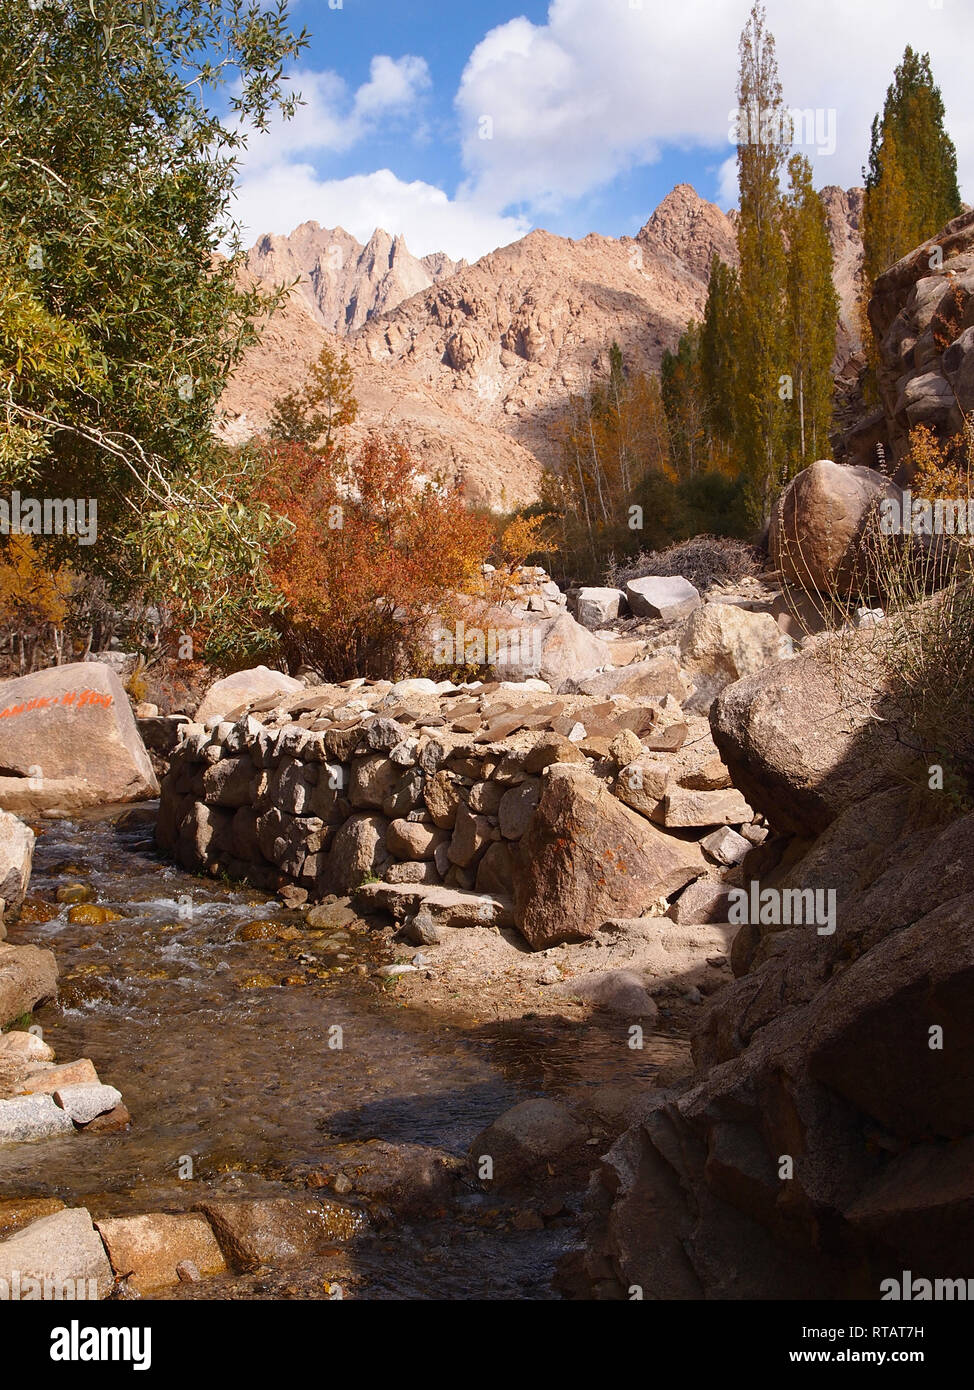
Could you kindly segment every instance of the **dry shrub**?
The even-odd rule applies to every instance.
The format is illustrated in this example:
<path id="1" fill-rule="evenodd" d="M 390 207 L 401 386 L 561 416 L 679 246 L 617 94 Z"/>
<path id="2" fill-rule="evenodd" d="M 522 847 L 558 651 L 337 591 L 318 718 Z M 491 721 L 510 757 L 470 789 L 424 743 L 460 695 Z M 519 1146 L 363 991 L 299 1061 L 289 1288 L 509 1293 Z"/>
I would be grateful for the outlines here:
<path id="1" fill-rule="evenodd" d="M 759 576 L 763 569 L 758 551 L 743 541 L 711 535 L 699 535 L 687 541 L 674 544 L 661 551 L 642 552 L 630 561 L 618 565 L 612 561 L 607 576 L 607 582 L 614 587 L 623 588 L 628 581 L 651 576 L 673 577 L 682 576 L 700 590 L 719 584 L 734 584 L 746 578 Z"/>
<path id="2" fill-rule="evenodd" d="M 337 448 L 322 455 L 297 442 L 270 446 L 265 499 L 290 522 L 291 532 L 269 556 L 270 573 L 286 604 L 274 617 L 284 656 L 292 670 L 307 664 L 327 679 L 338 680 L 356 676 L 385 677 L 428 670 L 434 652 L 428 629 L 435 614 L 449 615 L 450 595 L 472 587 L 493 541 L 490 523 L 467 510 L 459 492 L 427 481 L 402 440 L 370 434 L 353 453 Z"/>

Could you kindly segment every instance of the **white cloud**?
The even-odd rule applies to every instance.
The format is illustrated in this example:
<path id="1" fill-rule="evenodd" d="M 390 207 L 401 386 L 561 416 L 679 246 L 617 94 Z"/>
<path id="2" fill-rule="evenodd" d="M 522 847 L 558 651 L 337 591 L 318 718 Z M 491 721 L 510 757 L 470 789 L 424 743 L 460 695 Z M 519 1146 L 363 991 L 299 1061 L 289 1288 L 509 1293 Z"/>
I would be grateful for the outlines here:
<path id="1" fill-rule="evenodd" d="M 237 215 L 252 237 L 266 231 L 288 232 L 307 218 L 344 226 L 364 241 L 377 225 L 404 235 L 416 255 L 439 249 L 471 259 L 528 231 L 530 223 L 610 184 L 616 177 L 669 151 L 705 151 L 713 183 L 698 190 L 730 207 L 737 199 L 735 160 L 728 133 L 737 80 L 737 45 L 750 0 L 552 0 L 545 24 L 518 17 L 489 31 L 470 54 L 456 94 L 464 178 L 455 196 L 425 181 L 407 182 L 368 161 L 368 137 L 397 127 L 416 143 L 429 135 L 423 112 L 431 78 L 424 58 L 374 56 L 368 80 L 353 92 L 336 73 L 307 71 L 293 75 L 306 103 L 289 124 L 276 119 L 267 135 L 254 137 L 242 163 Z M 869 127 L 907 42 L 929 53 L 958 151 L 962 195 L 974 200 L 974 107 L 969 98 L 970 53 L 974 48 L 974 7 L 969 0 L 944 0 L 940 10 L 923 0 L 819 0 L 813 5 L 767 0 L 768 24 L 776 39 L 785 100 L 791 106 L 834 114 L 835 152 L 827 155 L 808 147 L 817 183 L 858 184 L 868 152 Z M 361 145 L 360 174 L 328 179 L 325 160 Z"/>
<path id="2" fill-rule="evenodd" d="M 556 209 L 608 182 L 631 166 L 655 160 L 665 145 L 715 147 L 727 142 L 728 113 L 735 104 L 738 36 L 747 16 L 746 0 L 668 3 L 663 0 L 552 0 L 543 26 L 519 17 L 490 31 L 471 53 L 456 97 L 469 190 L 497 209 L 521 205 L 538 212 Z M 868 151 L 869 127 L 906 44 L 930 53 L 934 73 L 944 93 L 948 123 L 958 148 L 962 192 L 974 193 L 974 123 L 969 96 L 970 53 L 974 44 L 974 5 L 947 1 L 937 10 L 925 0 L 819 0 L 815 5 L 798 5 L 792 0 L 768 0 L 768 26 L 776 37 L 785 99 L 790 106 L 836 111 L 836 150 L 828 156 L 809 149 L 819 183 L 856 184 Z M 734 189 L 729 169 L 722 163 L 717 184 L 725 197 Z"/>
<path id="3" fill-rule="evenodd" d="M 339 75 L 329 71 L 300 70 L 291 74 L 291 87 L 301 100 L 291 121 L 275 115 L 266 132 L 258 133 L 245 126 L 249 144 L 240 161 L 245 177 L 278 166 L 293 158 L 314 153 L 340 153 L 349 150 L 385 123 L 416 115 L 423 95 L 432 83 L 425 59 L 409 55 L 397 60 L 379 54 L 371 60 L 369 80 L 352 93 Z"/>
<path id="4" fill-rule="evenodd" d="M 522 219 L 502 216 L 469 199 L 450 199 L 444 191 L 424 181 L 402 181 L 389 169 L 333 180 L 321 178 L 310 164 L 281 162 L 240 181 L 234 216 L 246 229 L 243 239 L 246 245 L 265 232 L 288 233 L 303 221 L 314 219 L 331 228 L 338 224 L 365 243 L 378 226 L 404 236 L 412 254 L 419 256 L 442 250 L 455 259 L 463 257 L 472 260 L 527 233 L 531 225 Z"/>
<path id="5" fill-rule="evenodd" d="M 717 200 L 723 208 L 728 208 L 736 205 L 739 196 L 736 153 L 723 161 L 719 168 L 717 178 Z"/>

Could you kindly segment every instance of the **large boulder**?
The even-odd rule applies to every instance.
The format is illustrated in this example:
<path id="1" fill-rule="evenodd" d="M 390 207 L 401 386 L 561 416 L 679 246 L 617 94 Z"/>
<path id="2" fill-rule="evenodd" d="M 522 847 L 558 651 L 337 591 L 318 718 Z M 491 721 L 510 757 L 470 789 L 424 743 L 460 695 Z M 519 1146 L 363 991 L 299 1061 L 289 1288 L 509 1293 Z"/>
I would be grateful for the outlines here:
<path id="1" fill-rule="evenodd" d="M 771 614 L 752 612 L 733 604 L 709 603 L 691 613 L 680 643 L 681 662 L 694 679 L 694 691 L 686 707 L 696 710 L 706 711 L 717 694 L 729 684 L 758 671 L 793 652 L 792 641 L 782 634 Z"/>
<path id="2" fill-rule="evenodd" d="M 620 694 L 631 698 L 648 697 L 660 698 L 669 695 L 681 703 L 687 696 L 687 687 L 675 662 L 670 657 L 659 656 L 564 682 L 560 693 L 575 693 L 592 696 L 605 697 Z"/>
<path id="3" fill-rule="evenodd" d="M 960 432 L 974 405 L 974 215 L 969 209 L 947 224 L 938 234 L 907 254 L 876 279 L 867 311 L 877 349 L 877 381 L 882 407 L 878 427 L 869 420 L 845 436 L 850 455 L 866 460 L 867 453 L 874 459 L 877 435 L 892 463 L 901 465 L 910 449 L 909 432 L 914 425 L 923 421 L 943 438 Z"/>
<path id="4" fill-rule="evenodd" d="M 617 800 L 606 787 L 586 770 L 571 764 L 556 764 L 547 770 L 542 785 L 542 794 L 529 829 L 518 846 L 519 869 L 515 876 L 515 924 L 533 949 L 543 949 L 560 942 L 592 938 L 609 917 L 637 917 L 662 897 L 668 897 L 705 872 L 705 864 L 698 846 L 669 836 Z"/>
<path id="5" fill-rule="evenodd" d="M 4 910 L 15 911 L 23 901 L 30 878 L 35 837 L 34 832 L 16 817 L 0 810 L 0 941 L 4 935 L 3 916 Z"/>
<path id="6" fill-rule="evenodd" d="M 41 1002 L 54 996 L 57 991 L 58 968 L 52 951 L 32 946 L 14 946 L 2 942 L 0 946 L 0 1028 L 30 1012 Z"/>
<path id="7" fill-rule="evenodd" d="M 12 1292 L 8 1295 L 22 1299 L 71 1299 L 106 1298 L 114 1286 L 112 1270 L 102 1241 L 94 1228 L 89 1211 L 85 1207 L 60 1211 L 35 1221 L 0 1244 L 0 1284 Z M 17 1295 L 12 1293 L 14 1285 L 19 1289 Z"/>
<path id="8" fill-rule="evenodd" d="M 667 621 L 674 621 L 686 617 L 701 604 L 699 592 L 689 581 L 680 576 L 648 576 L 626 582 L 625 592 L 631 611 L 638 617 L 658 618 Z"/>
<path id="9" fill-rule="evenodd" d="M 558 690 L 564 682 L 611 663 L 611 647 L 596 637 L 566 612 L 546 623 L 538 676 Z"/>
<path id="10" fill-rule="evenodd" d="M 590 632 L 564 610 L 553 616 L 513 613 L 502 605 L 467 599 L 459 603 L 464 618 L 451 629 L 443 627 L 431 635 L 437 660 L 445 664 L 486 665 L 492 678 L 519 682 L 539 678 L 556 688 L 567 679 L 611 663 L 610 647 Z"/>
<path id="11" fill-rule="evenodd" d="M 837 675 L 824 648 L 772 666 L 727 687 L 716 699 L 709 713 L 714 740 L 734 784 L 753 808 L 763 813 L 776 829 L 796 835 L 818 835 L 844 808 L 889 784 L 905 759 L 887 725 L 875 717 L 850 673 L 845 682 Z"/>
<path id="12" fill-rule="evenodd" d="M 769 536 L 770 560 L 786 581 L 809 591 L 844 594 L 867 575 L 862 543 L 869 519 L 877 513 L 880 501 L 887 497 L 900 499 L 900 490 L 888 478 L 866 466 L 843 466 L 825 458 L 814 463 L 793 478 L 779 498 L 772 513 Z"/>
<path id="13" fill-rule="evenodd" d="M 303 683 L 282 672 L 261 666 L 241 671 L 216 681 L 207 691 L 196 712 L 195 719 L 199 723 L 240 710 L 251 707 L 261 701 L 295 694 L 304 688 Z"/>
<path id="14" fill-rule="evenodd" d="M 617 619 L 626 603 L 626 597 L 622 590 L 616 588 L 594 587 L 583 587 L 579 592 L 577 602 L 577 619 L 585 628 L 594 629 L 603 627 Z"/>
<path id="15" fill-rule="evenodd" d="M 54 667 L 0 683 L 0 781 L 0 806 L 9 811 L 29 815 L 53 808 L 66 809 L 152 798 L 160 792 L 148 754 L 142 742 L 124 688 L 110 666 L 91 661 Z"/>
<path id="16" fill-rule="evenodd" d="M 969 925 L 974 898 L 969 887 L 974 815 L 938 825 L 937 813 L 898 792 L 902 803 L 881 846 L 863 834 L 845 871 L 837 932 L 825 938 L 806 926 L 778 934 L 776 951 L 715 998 L 692 1045 L 699 1070 L 687 1085 L 651 1095 L 639 1120 L 603 1158 L 591 1192 L 588 1271 L 599 1297 L 629 1298 L 634 1284 L 652 1298 L 879 1298 L 884 1280 L 911 1269 L 926 1277 L 964 1275 L 969 1268 L 974 1204 L 974 1049 L 969 1021 L 974 1002 L 974 950 Z M 819 845 L 808 852 L 814 866 L 796 878 L 814 881 L 826 870 Z M 849 807 L 845 838 L 855 834 L 855 817 L 866 807 Z"/>

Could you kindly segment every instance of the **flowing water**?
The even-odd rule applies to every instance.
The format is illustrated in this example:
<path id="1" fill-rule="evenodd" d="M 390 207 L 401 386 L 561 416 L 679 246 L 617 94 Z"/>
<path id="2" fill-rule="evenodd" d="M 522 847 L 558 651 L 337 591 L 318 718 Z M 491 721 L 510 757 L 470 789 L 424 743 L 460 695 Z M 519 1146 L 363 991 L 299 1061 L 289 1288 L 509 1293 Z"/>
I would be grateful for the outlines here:
<path id="1" fill-rule="evenodd" d="M 151 807 L 112 818 L 94 816 L 45 823 L 36 847 L 27 918 L 10 927 L 10 941 L 52 947 L 61 971 L 61 997 L 36 1015 L 60 1061 L 90 1056 L 103 1080 L 119 1088 L 135 1122 L 128 1131 L 108 1136 L 84 1135 L 0 1149 L 0 1196 L 57 1195 L 71 1205 L 86 1204 L 95 1216 L 190 1208 L 208 1195 L 273 1196 L 304 1191 L 308 1172 L 340 1158 L 343 1143 L 375 1139 L 431 1145 L 457 1155 L 504 1109 L 530 1096 L 583 1098 L 609 1083 L 654 1075 L 648 1056 L 621 1048 L 602 1026 L 527 1018 L 513 1023 L 462 1023 L 401 1006 L 394 989 L 374 980 L 383 941 L 358 918 L 338 930 L 313 931 L 266 894 L 188 875 L 162 858 L 153 846 Z M 574 1208 L 539 1231 L 516 1230 L 472 1184 L 447 1216 L 413 1225 L 396 1221 L 341 1251 L 341 1268 L 361 1297 L 548 1297 L 555 1261 L 578 1240 Z M 318 1264 L 278 1281 L 263 1279 L 180 1287 L 178 1296 L 322 1297 L 322 1268 Z M 72 881 L 91 886 L 98 904 L 120 913 L 120 920 L 89 926 L 68 922 L 68 907 L 55 903 L 57 889 Z M 274 927 L 252 929 L 245 941 L 240 930 L 258 920 Z M 269 929 L 292 939 L 263 936 Z"/>

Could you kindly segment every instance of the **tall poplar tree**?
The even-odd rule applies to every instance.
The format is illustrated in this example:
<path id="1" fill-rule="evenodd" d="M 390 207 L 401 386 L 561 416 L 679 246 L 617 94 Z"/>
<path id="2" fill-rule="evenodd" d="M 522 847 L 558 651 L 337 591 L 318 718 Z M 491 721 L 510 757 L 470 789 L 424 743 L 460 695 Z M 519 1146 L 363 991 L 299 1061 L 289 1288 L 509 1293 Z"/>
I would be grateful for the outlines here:
<path id="1" fill-rule="evenodd" d="M 740 300 L 740 292 L 737 271 L 715 256 L 711 264 L 706 304 L 700 337 L 700 375 L 704 406 L 704 426 L 712 447 L 716 445 L 728 452 L 732 449 L 735 433 L 735 404 L 738 394 L 738 377 L 740 362 L 738 341 Z"/>
<path id="2" fill-rule="evenodd" d="M 788 357 L 785 308 L 787 265 L 782 229 L 782 203 L 778 176 L 791 141 L 791 123 L 782 99 L 774 39 L 766 27 L 764 6 L 755 2 L 741 37 L 738 97 L 739 117 L 737 156 L 741 211 L 738 228 L 740 299 L 738 345 L 741 363 L 735 419 L 747 477 L 750 507 L 755 520 L 766 519 L 783 470 L 784 444 L 790 410 L 781 392 Z"/>
<path id="3" fill-rule="evenodd" d="M 827 441 L 832 415 L 832 370 L 839 303 L 833 280 L 833 257 L 824 205 L 813 186 L 811 165 L 805 156 L 794 154 L 788 164 L 790 187 L 784 210 L 784 227 L 787 244 L 787 317 L 794 410 L 790 429 L 789 470 L 791 475 L 821 456 Z"/>
<path id="4" fill-rule="evenodd" d="M 956 149 L 944 126 L 945 111 L 940 91 L 934 82 L 928 54 L 920 55 L 908 46 L 887 91 L 883 114 L 873 120 L 868 168 L 863 171 L 866 189 L 863 224 L 866 277 L 870 284 L 884 269 L 932 235 L 962 210 L 957 178 Z"/>

